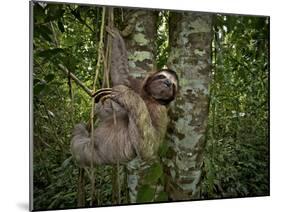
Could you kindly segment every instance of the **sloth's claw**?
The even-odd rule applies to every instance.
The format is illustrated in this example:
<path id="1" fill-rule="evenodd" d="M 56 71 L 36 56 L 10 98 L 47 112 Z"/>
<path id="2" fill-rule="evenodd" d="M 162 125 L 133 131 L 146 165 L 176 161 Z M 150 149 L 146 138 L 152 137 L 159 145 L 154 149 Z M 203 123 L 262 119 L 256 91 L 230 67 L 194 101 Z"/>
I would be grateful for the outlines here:
<path id="1" fill-rule="evenodd" d="M 101 89 L 100 89 L 93 93 L 92 96 L 94 98 L 96 98 L 96 96 L 102 94 L 100 93 L 112 91 L 112 88 L 103 88 Z"/>
<path id="2" fill-rule="evenodd" d="M 105 97 L 109 98 L 109 96 L 112 92 L 112 89 L 110 88 L 103 88 L 105 89 L 101 89 L 92 94 L 92 98 L 96 99 L 95 100 L 95 103 L 98 103 L 102 98 L 103 100 L 103 102 L 107 99 L 103 97 Z"/>
<path id="3" fill-rule="evenodd" d="M 110 94 L 109 94 L 102 96 L 99 100 L 103 105 L 104 103 L 107 99 L 108 99 L 112 97 L 112 95 Z"/>

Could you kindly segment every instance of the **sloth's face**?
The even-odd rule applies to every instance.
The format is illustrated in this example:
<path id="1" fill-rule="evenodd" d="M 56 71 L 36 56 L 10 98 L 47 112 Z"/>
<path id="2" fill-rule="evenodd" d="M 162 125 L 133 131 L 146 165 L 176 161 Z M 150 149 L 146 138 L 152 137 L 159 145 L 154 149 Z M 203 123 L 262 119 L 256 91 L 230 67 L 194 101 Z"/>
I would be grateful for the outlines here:
<path id="1" fill-rule="evenodd" d="M 170 103 L 175 97 L 177 92 L 178 86 L 178 82 L 176 74 L 173 71 L 169 70 L 164 70 L 159 72 L 158 72 L 154 75 L 151 76 L 147 81 L 146 86 L 146 90 L 149 95 L 150 95 L 160 103 L 165 105 Z"/>

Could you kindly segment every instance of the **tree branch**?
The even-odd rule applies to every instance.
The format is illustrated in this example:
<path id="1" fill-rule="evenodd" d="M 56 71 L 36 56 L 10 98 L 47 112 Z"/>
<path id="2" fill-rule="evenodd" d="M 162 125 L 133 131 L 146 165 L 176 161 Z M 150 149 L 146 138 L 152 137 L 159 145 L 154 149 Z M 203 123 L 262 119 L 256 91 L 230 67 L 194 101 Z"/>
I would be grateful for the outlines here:
<path id="1" fill-rule="evenodd" d="M 91 97 L 92 97 L 92 90 L 91 90 L 86 86 L 71 72 L 64 66 L 61 64 L 58 65 L 59 67 L 65 74 L 70 76 L 75 82 L 77 84 Z"/>

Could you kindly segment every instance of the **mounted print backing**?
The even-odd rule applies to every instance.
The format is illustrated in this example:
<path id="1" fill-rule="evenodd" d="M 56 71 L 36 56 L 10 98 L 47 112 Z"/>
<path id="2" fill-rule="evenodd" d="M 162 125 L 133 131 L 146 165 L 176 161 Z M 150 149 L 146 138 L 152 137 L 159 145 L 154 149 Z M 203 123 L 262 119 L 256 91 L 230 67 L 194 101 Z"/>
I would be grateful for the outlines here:
<path id="1" fill-rule="evenodd" d="M 31 104 L 30 174 L 31 179 L 30 210 L 48 210 L 153 203 L 263 196 L 269 196 L 269 17 L 244 15 L 138 8 L 32 1 L 30 5 L 31 53 Z"/>

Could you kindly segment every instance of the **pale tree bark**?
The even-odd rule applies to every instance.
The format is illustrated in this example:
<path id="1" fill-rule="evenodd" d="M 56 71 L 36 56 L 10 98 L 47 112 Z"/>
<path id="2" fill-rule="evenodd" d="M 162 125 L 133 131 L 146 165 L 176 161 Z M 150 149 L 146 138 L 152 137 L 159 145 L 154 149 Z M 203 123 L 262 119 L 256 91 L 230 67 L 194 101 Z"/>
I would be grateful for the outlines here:
<path id="1" fill-rule="evenodd" d="M 123 12 L 125 20 L 125 26 L 122 31 L 122 35 L 125 41 L 127 49 L 129 63 L 130 75 L 136 78 L 143 78 L 147 72 L 152 70 L 155 68 L 156 52 L 156 36 L 157 28 L 156 30 L 157 13 L 156 11 L 144 10 L 138 10 L 130 9 Z"/>
<path id="2" fill-rule="evenodd" d="M 203 162 L 203 152 L 205 144 L 205 137 L 207 124 L 208 110 L 208 104 L 211 62 L 212 15 L 202 13 L 184 12 L 172 12 L 170 15 L 169 29 L 170 51 L 168 61 L 168 67 L 174 70 L 178 73 L 180 81 L 180 91 L 176 100 L 172 103 L 169 115 L 171 119 L 170 123 L 168 127 L 167 137 L 169 149 L 167 153 L 167 157 L 163 159 L 165 167 L 166 181 L 165 189 L 171 200 L 183 200 L 196 199 L 200 198 L 200 192 L 201 170 Z"/>
<path id="3" fill-rule="evenodd" d="M 130 71 L 129 74 L 135 78 L 143 78 L 148 71 L 152 71 L 155 67 L 156 53 L 156 34 L 157 30 L 156 28 L 157 12 L 149 10 L 145 10 L 125 9 L 123 11 L 125 27 L 122 30 L 122 35 L 125 41 L 127 49 L 129 63 L 129 67 Z M 142 187 L 142 183 L 143 177 L 145 170 L 149 169 L 150 164 L 144 162 L 137 157 L 137 158 L 127 164 L 127 184 L 129 191 L 129 199 L 130 203 L 136 203 L 139 191 Z"/>

